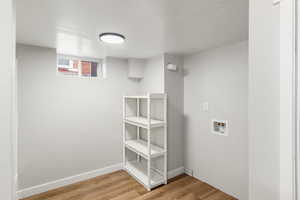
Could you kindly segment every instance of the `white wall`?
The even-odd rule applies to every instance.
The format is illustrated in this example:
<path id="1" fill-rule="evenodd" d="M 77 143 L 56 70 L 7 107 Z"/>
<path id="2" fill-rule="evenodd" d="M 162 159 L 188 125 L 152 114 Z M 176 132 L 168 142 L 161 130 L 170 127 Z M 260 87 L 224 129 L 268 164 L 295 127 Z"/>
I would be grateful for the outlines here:
<path id="1" fill-rule="evenodd" d="M 179 56 L 168 54 L 163 54 L 163 55 L 147 59 L 146 64 L 144 70 L 144 77 L 140 83 L 140 91 L 143 93 L 151 92 L 152 93 L 166 93 L 168 96 L 168 171 L 176 169 L 183 168 L 183 153 L 184 149 L 183 144 L 183 58 Z M 178 65 L 178 72 L 171 72 L 166 69 L 167 63 L 172 63 Z M 155 130 L 158 132 L 152 137 L 159 144 L 158 140 L 162 140 L 162 138 L 157 136 L 160 134 L 163 135 L 159 130 Z M 162 108 L 162 104 L 155 103 L 155 110 Z M 161 113 L 160 111 L 158 112 L 154 112 L 153 114 L 157 113 Z M 158 139 L 153 137 L 158 137 Z"/>
<path id="2" fill-rule="evenodd" d="M 184 80 L 184 90 L 185 144 L 185 167 L 192 170 L 195 177 L 212 185 L 242 200 L 248 199 L 248 144 L 247 121 L 248 85 L 248 46 L 247 42 L 243 42 L 236 44 L 202 52 L 197 54 L 186 56 L 184 60 L 185 75 Z M 211 133 L 211 119 L 228 120 L 229 124 L 229 137 L 215 135 Z M 205 102 L 209 102 L 209 110 L 204 112 L 200 106 Z"/>
<path id="3" fill-rule="evenodd" d="M 14 12 L 15 12 L 13 0 L 2 0 L 0 3 L 0 22 L 1 26 L 0 39 L 1 46 L 0 47 L 1 62 L 0 71 L 0 126 L 0 191 L 0 199 L 11 200 L 14 198 L 13 173 L 13 164 L 12 141 L 12 129 L 11 125 L 12 113 L 12 72 L 14 63 L 15 55 L 15 19 Z"/>
<path id="4" fill-rule="evenodd" d="M 107 79 L 91 80 L 82 78 L 66 77 L 56 74 L 56 50 L 19 44 L 17 47 L 19 92 L 19 171 L 19 190 L 24 189 L 81 173 L 94 170 L 122 162 L 122 95 L 127 94 L 134 94 L 150 92 L 155 93 L 167 92 L 169 96 L 169 127 L 168 131 L 169 135 L 168 144 L 169 149 L 168 166 L 169 170 L 177 169 L 183 166 L 183 59 L 176 56 L 164 55 L 151 58 L 146 60 L 146 65 L 144 69 L 144 78 L 140 81 L 128 79 L 128 66 L 126 60 L 111 58 L 107 58 Z M 167 61 L 178 64 L 179 72 L 171 72 L 165 71 L 164 66 Z M 44 173 L 36 173 L 38 171 Z"/>
<path id="5" fill-rule="evenodd" d="M 249 44 L 249 131 L 250 185 L 249 191 L 251 200 L 275 200 L 279 199 L 279 184 L 280 180 L 279 157 L 279 150 L 280 96 L 280 81 L 279 34 L 280 17 L 279 16 L 279 6 L 273 6 L 272 1 L 250 0 L 250 21 Z"/>
<path id="6" fill-rule="evenodd" d="M 19 152 L 19 189 L 23 189 L 81 173 L 101 168 L 122 162 L 122 96 L 127 93 L 136 93 L 140 87 L 138 83 L 127 78 L 127 60 L 107 58 L 107 79 L 92 80 L 81 78 L 60 76 L 56 74 L 56 49 L 51 49 L 22 45 L 18 45 L 17 50 L 19 77 Z"/>
<path id="7" fill-rule="evenodd" d="M 295 167 L 294 159 L 295 147 L 295 114 L 296 114 L 294 105 L 295 101 L 294 92 L 296 84 L 298 84 L 298 92 L 300 83 L 295 83 L 295 70 L 296 64 L 295 59 L 299 60 L 300 56 L 299 47 L 298 48 L 298 55 L 296 55 L 295 47 L 296 43 L 296 36 L 299 38 L 300 31 L 298 31 L 298 37 L 295 33 L 295 25 L 300 27 L 300 17 L 298 14 L 298 21 L 294 20 L 296 7 L 295 1 L 281 1 L 280 6 L 280 200 L 292 200 L 297 189 L 298 195 L 300 191 L 300 185 L 297 184 L 298 188 L 295 188 L 296 184 L 294 182 L 296 173 L 294 173 Z M 300 8 L 298 3 L 298 12 Z M 296 174 L 300 177 L 299 173 Z M 299 63 L 297 67 L 299 68 Z M 298 165 L 298 170 L 300 169 Z"/>
<path id="8" fill-rule="evenodd" d="M 184 166 L 184 161 L 183 157 L 184 147 L 183 141 L 184 135 L 184 119 L 183 115 L 184 105 L 184 93 L 183 88 L 184 90 L 183 63 L 183 57 L 169 54 L 164 54 L 164 82 L 165 92 L 168 96 L 168 166 L 169 170 L 177 169 Z M 167 70 L 167 63 L 171 63 L 176 65 L 178 69 L 176 72 Z"/>
<path id="9" fill-rule="evenodd" d="M 20 112 L 19 163 L 20 189 L 22 189 L 104 167 L 121 162 L 122 158 L 122 95 L 126 93 L 131 94 L 142 92 L 166 92 L 169 98 L 168 111 L 168 134 L 169 138 L 168 143 L 169 150 L 168 169 L 172 170 L 184 166 L 184 140 L 187 150 L 185 154 L 185 163 L 188 168 L 194 169 L 194 176 L 242 199 L 247 194 L 247 175 L 247 139 L 247 125 L 245 121 L 247 114 L 247 42 L 238 44 L 185 57 L 185 64 L 182 57 L 168 54 L 158 57 L 148 59 L 143 79 L 139 82 L 128 79 L 127 74 L 127 60 L 107 58 L 107 78 L 98 80 L 58 76 L 56 72 L 56 51 L 52 49 L 23 45 L 18 45 L 17 52 L 19 64 L 19 102 Z M 230 122 L 230 136 L 226 138 L 211 135 L 208 120 L 212 117 L 227 118 Z M 214 105 L 209 116 L 205 113 L 201 113 L 199 102 L 204 101 L 210 101 L 210 106 Z M 166 71 L 165 67 L 169 63 L 177 64 L 179 70 L 175 72 Z M 220 160 L 210 159 L 222 155 L 232 155 L 228 157 L 221 156 Z M 216 85 L 214 81 L 219 77 L 217 83 L 222 86 L 221 91 Z M 227 167 L 225 172 L 219 170 L 221 166 Z M 220 92 L 224 99 L 216 99 Z M 188 73 L 184 76 L 183 63 Z M 188 123 L 184 133 L 184 121 Z M 221 148 L 217 148 L 208 144 L 215 144 Z M 186 110 L 184 119 L 183 113 L 184 105 Z M 228 74 L 228 78 L 224 79 L 224 74 Z M 230 94 L 225 95 L 224 90 Z M 198 126 L 205 123 L 205 126 Z"/>
<path id="10" fill-rule="evenodd" d="M 150 58 L 146 60 L 146 64 L 144 70 L 144 78 L 141 80 L 140 85 L 140 92 L 143 93 L 148 93 L 146 92 L 155 93 L 163 93 L 164 91 L 164 56 L 155 56 L 157 57 Z"/>

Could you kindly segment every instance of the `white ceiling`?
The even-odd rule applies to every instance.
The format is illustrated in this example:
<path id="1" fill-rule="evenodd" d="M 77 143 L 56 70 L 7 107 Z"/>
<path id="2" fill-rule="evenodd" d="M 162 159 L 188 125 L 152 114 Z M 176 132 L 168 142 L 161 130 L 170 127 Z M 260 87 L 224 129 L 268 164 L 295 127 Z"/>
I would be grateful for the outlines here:
<path id="1" fill-rule="evenodd" d="M 187 54 L 233 42 L 238 41 L 246 40 L 248 36 L 248 0 L 17 0 L 17 42 L 27 44 L 56 48 L 59 53 L 82 56 L 93 57 L 103 57 L 107 56 L 126 57 L 137 57 L 141 58 L 153 56 L 166 52 L 171 53 Z M 104 44 L 98 40 L 98 35 L 103 32 L 117 32 L 125 35 L 127 39 L 123 45 L 110 45 Z"/>

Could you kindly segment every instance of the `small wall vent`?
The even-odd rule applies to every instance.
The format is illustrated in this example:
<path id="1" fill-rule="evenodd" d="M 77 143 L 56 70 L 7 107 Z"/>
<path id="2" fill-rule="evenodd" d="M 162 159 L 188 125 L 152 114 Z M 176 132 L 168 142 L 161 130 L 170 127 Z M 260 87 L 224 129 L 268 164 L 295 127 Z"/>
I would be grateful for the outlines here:
<path id="1" fill-rule="evenodd" d="M 170 63 L 168 63 L 167 66 L 168 71 L 171 71 L 176 72 L 177 70 L 177 65 Z"/>

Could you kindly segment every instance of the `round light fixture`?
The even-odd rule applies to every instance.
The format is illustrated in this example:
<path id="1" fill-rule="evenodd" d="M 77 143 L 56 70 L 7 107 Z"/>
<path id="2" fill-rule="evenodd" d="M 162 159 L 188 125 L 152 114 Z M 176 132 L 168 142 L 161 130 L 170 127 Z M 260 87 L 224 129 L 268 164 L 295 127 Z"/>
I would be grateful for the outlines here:
<path id="1" fill-rule="evenodd" d="M 103 33 L 99 35 L 100 40 L 103 42 L 111 44 L 122 44 L 125 40 L 126 39 L 125 36 L 122 35 L 117 33 L 107 32 L 105 33 Z"/>

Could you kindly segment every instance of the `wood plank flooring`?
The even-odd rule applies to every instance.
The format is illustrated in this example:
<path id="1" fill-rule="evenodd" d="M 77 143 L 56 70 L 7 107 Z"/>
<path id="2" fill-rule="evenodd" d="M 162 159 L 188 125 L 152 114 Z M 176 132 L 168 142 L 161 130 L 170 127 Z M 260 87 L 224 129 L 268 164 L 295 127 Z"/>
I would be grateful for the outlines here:
<path id="1" fill-rule="evenodd" d="M 124 171 L 118 171 L 113 173 L 101 176 L 88 180 L 50 191 L 24 199 L 22 200 L 238 200 L 218 190 L 207 184 L 187 175 L 181 175 L 173 179 L 169 180 L 169 184 L 159 187 L 149 192 L 147 190 Z"/>

